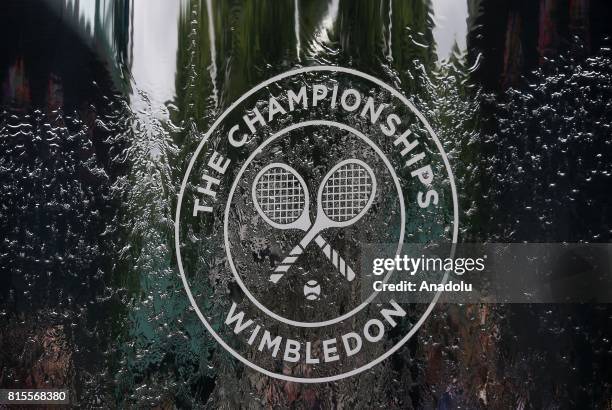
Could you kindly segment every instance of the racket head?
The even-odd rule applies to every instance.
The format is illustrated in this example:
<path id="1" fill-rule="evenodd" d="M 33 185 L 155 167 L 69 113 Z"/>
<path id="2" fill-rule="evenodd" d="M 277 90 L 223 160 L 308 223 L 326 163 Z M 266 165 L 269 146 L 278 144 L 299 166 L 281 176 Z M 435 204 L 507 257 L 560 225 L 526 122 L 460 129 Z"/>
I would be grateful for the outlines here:
<path id="1" fill-rule="evenodd" d="M 323 216 L 327 220 L 323 229 L 330 227 L 344 227 L 354 224 L 366 214 L 371 206 L 376 195 L 377 182 L 372 168 L 364 162 L 358 159 L 353 158 L 339 162 L 326 174 L 319 188 L 317 200 L 318 205 L 317 214 L 317 220 Z"/>
<path id="2" fill-rule="evenodd" d="M 273 227 L 279 229 L 299 229 L 306 230 L 311 225 L 308 213 L 309 205 L 309 193 L 305 181 L 296 170 L 284 163 L 271 163 L 260 170 L 253 181 L 252 188 L 252 197 L 255 208 L 264 221 Z"/>

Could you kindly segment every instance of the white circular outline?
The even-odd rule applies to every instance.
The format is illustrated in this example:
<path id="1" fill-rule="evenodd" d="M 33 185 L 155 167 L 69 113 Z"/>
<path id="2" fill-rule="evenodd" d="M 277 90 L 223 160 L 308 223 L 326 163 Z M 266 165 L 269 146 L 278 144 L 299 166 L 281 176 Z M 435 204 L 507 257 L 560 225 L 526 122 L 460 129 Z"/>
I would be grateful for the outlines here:
<path id="1" fill-rule="evenodd" d="M 304 378 L 278 374 L 262 368 L 250 362 L 238 354 L 219 337 L 207 321 L 195 302 L 187 281 L 182 264 L 180 249 L 180 212 L 183 198 L 190 173 L 200 152 L 212 133 L 223 119 L 244 100 L 261 89 L 279 80 L 298 74 L 323 71 L 344 73 L 356 76 L 368 80 L 385 89 L 407 106 L 426 128 L 441 154 L 449 179 L 453 204 L 453 233 L 451 253 L 451 258 L 454 257 L 458 235 L 459 214 L 457 192 L 453 174 L 446 154 L 442 145 L 431 127 L 424 117 L 408 99 L 401 93 L 382 81 L 370 75 L 354 69 L 336 66 L 310 66 L 287 71 L 262 82 L 250 90 L 233 103 L 217 118 L 201 141 L 190 161 L 179 191 L 175 216 L 175 247 L 178 266 L 182 281 L 191 304 L 200 319 L 216 341 L 238 360 L 253 369 L 273 378 L 300 383 L 320 383 L 336 381 L 355 375 L 372 368 L 389 357 L 404 345 L 422 325 L 432 311 L 442 292 L 438 291 L 426 310 L 415 324 L 399 342 L 376 359 L 360 367 L 347 372 L 328 377 Z M 443 278 L 443 284 L 448 278 L 448 271 Z"/>
<path id="2" fill-rule="evenodd" d="M 362 303 L 348 312 L 333 319 L 317 322 L 305 322 L 288 319 L 271 311 L 253 296 L 241 279 L 235 267 L 231 256 L 228 230 L 229 212 L 236 187 L 247 167 L 264 148 L 278 138 L 293 130 L 310 126 L 322 126 L 335 127 L 348 132 L 361 139 L 377 153 L 386 166 L 394 181 L 398 196 L 401 214 L 400 219 L 401 228 L 395 256 L 400 255 L 404 240 L 406 220 L 403 192 L 399 179 L 389 160 L 381 149 L 360 131 L 346 124 L 327 120 L 310 120 L 290 125 L 282 129 L 267 139 L 253 151 L 245 161 L 235 178 L 229 193 L 224 213 L 224 243 L 229 264 L 233 274 L 242 290 L 253 303 L 267 315 L 283 323 L 294 326 L 307 328 L 322 327 L 332 325 L 347 319 L 360 311 L 375 299 L 379 292 L 375 291 Z M 387 281 L 392 272 L 388 273 L 383 282 Z"/>

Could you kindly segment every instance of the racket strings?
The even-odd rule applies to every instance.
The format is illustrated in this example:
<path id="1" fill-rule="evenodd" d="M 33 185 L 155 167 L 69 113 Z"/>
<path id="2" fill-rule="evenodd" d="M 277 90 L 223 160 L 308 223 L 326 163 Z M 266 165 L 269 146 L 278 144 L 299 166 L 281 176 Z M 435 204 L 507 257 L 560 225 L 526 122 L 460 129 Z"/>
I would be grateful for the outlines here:
<path id="1" fill-rule="evenodd" d="M 323 210 L 328 218 L 336 222 L 345 222 L 357 216 L 364 208 L 367 204 L 372 193 L 373 185 L 371 176 L 363 166 L 353 163 L 348 163 L 339 168 L 331 175 L 323 189 L 322 196 L 322 202 Z"/>
<path id="2" fill-rule="evenodd" d="M 305 204 L 305 195 L 304 188 L 296 176 L 287 170 L 279 167 L 275 167 L 270 169 L 263 174 L 257 182 L 256 189 L 256 195 L 258 203 L 263 213 L 272 221 L 279 224 L 288 224 L 293 222 L 299 218 L 304 210 Z"/>

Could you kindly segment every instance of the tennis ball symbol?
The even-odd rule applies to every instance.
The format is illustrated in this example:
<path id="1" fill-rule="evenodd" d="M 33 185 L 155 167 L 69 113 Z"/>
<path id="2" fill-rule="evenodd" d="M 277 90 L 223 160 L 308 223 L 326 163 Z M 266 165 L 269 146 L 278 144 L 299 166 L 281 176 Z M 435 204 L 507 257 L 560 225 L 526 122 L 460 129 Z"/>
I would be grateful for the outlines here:
<path id="1" fill-rule="evenodd" d="M 319 298 L 321 290 L 320 286 L 316 280 L 309 280 L 304 286 L 304 294 L 307 300 L 315 300 Z"/>

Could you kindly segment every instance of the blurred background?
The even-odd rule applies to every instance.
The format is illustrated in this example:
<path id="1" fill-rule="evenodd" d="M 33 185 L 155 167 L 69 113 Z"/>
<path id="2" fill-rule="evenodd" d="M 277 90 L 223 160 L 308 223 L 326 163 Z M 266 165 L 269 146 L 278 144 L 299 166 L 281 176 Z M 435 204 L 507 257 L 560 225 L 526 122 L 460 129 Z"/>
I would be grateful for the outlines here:
<path id="1" fill-rule="evenodd" d="M 593 408 L 612 409 L 612 308 L 606 304 L 506 305 L 439 305 L 414 337 L 393 358 L 363 374 L 335 383 L 305 386 L 270 379 L 241 366 L 218 347 L 190 309 L 173 257 L 173 221 L 176 198 L 186 163 L 211 122 L 240 95 L 263 80 L 291 68 L 323 64 L 348 66 L 372 74 L 402 90 L 428 118 L 449 155 L 460 195 L 461 242 L 609 242 L 612 234 L 612 55 L 612 4 L 606 0 L 324 0 L 242 1 L 185 0 L 3 0 L 0 9 L 0 388 L 69 388 L 73 404 L 84 407 L 363 408 Z M 581 275 L 580 268 L 563 275 Z"/>

